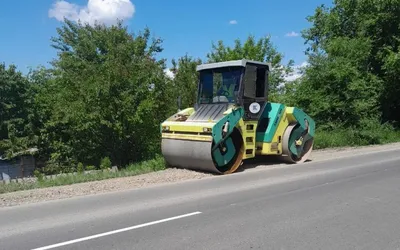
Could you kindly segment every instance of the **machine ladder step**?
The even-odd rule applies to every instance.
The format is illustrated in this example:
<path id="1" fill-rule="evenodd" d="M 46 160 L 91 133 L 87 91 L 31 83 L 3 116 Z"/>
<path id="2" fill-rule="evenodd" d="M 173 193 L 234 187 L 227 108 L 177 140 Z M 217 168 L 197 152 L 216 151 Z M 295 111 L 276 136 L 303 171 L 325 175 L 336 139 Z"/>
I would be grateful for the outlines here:
<path id="1" fill-rule="evenodd" d="M 245 150 L 244 155 L 244 159 L 254 158 L 256 153 L 256 131 L 258 122 L 256 121 L 249 121 L 245 123 L 245 131 L 243 131 L 244 141 L 245 143 L 244 148 Z"/>

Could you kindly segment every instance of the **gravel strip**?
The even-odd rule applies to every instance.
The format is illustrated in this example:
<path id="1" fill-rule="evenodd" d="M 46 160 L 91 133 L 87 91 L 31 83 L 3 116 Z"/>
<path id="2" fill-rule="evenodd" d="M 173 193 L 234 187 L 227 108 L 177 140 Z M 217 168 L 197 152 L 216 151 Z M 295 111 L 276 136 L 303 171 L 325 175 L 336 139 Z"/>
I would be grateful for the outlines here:
<path id="1" fill-rule="evenodd" d="M 358 155 L 380 151 L 384 151 L 400 149 L 400 143 L 390 143 L 392 144 L 378 145 L 374 145 L 354 147 L 345 147 L 330 149 L 315 150 L 312 154 L 310 158 L 314 161 L 317 161 L 326 160 L 344 157 L 348 157 Z"/>
<path id="2" fill-rule="evenodd" d="M 61 186 L 39 189 L 21 191 L 3 194 L 0 195 L 0 207 L 7 207 L 30 203 L 81 196 L 92 194 L 97 194 L 116 191 L 133 189 L 142 187 L 146 187 L 164 183 L 170 183 L 193 179 L 201 179 L 213 176 L 212 174 L 204 173 L 181 169 L 167 169 L 167 170 L 129 177 L 110 179 L 85 183 L 81 183 L 65 186 Z M 400 149 L 400 143 L 394 143 L 385 145 L 371 146 L 352 148 L 347 147 L 343 148 L 320 150 L 314 150 L 311 156 L 312 161 L 318 161 L 361 154 L 383 150 Z M 256 166 L 258 168 L 263 166 Z"/>
<path id="3" fill-rule="evenodd" d="M 109 179 L 84 183 L 80 183 L 64 186 L 60 186 L 37 189 L 27 190 L 1 194 L 0 197 L 0 207 L 5 207 L 51 200 L 68 198 L 72 197 L 103 193 L 137 188 L 164 183 L 170 183 L 193 179 L 200 179 L 214 175 L 211 174 L 181 169 L 171 169 L 135 176 Z"/>

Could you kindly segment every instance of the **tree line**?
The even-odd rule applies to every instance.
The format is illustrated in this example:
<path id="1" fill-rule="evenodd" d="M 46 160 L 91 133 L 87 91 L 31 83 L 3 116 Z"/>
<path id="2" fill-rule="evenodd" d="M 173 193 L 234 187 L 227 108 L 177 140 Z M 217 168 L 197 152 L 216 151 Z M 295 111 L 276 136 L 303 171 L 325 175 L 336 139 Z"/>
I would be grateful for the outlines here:
<path id="1" fill-rule="evenodd" d="M 111 26 L 97 24 L 92 26 L 67 20 L 57 30 L 57 36 L 51 39 L 51 45 L 58 53 L 49 68 L 42 67 L 32 70 L 26 75 L 22 74 L 15 65 L 0 64 L 0 155 L 9 156 L 32 147 L 38 148 L 37 156 L 43 164 L 43 172 L 52 173 L 75 171 L 78 165 L 97 166 L 106 158 L 111 160 L 113 165 L 124 166 L 130 163 L 153 158 L 160 152 L 160 123 L 178 109 L 177 98 L 181 99 L 181 107 L 194 106 L 197 87 L 196 66 L 201 63 L 240 59 L 244 58 L 272 63 L 269 100 L 299 107 L 311 115 L 316 120 L 319 131 L 330 131 L 349 128 L 360 131 L 372 130 L 378 133 L 381 127 L 397 129 L 400 119 L 400 50 L 400 0 L 335 0 L 332 7 L 318 6 L 312 16 L 306 17 L 312 26 L 302 32 L 307 48 L 308 66 L 304 68 L 302 78 L 286 83 L 284 77 L 293 70 L 293 61 L 283 65 L 283 55 L 271 41 L 269 37 L 256 38 L 250 34 L 244 42 L 237 38 L 230 47 L 224 41 L 213 42 L 205 60 L 184 55 L 172 61 L 173 79 L 165 75 L 166 59 L 156 59 L 163 50 L 162 41 L 151 36 L 151 31 L 147 28 L 134 35 L 121 23 Z"/>

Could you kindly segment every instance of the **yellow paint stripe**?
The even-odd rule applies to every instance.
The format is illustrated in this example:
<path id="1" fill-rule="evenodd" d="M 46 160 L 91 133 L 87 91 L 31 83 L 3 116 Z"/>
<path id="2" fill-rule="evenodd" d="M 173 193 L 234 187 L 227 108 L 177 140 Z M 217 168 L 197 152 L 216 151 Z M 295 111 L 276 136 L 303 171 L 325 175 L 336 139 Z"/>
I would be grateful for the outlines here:
<path id="1" fill-rule="evenodd" d="M 162 123 L 162 126 L 185 126 L 202 127 L 211 127 L 216 123 L 212 122 L 193 122 L 187 121 L 183 122 L 177 121 L 166 121 Z"/>
<path id="2" fill-rule="evenodd" d="M 162 125 L 163 128 L 168 127 L 170 132 L 171 131 L 190 132 L 199 133 L 203 133 L 203 129 L 206 128 L 207 128 L 211 129 L 214 125 L 214 123 L 203 123 L 177 122 L 164 122 Z"/>
<path id="3" fill-rule="evenodd" d="M 289 123 L 295 122 L 297 121 L 294 115 L 294 107 L 287 107 L 286 110 L 286 114 L 289 121 Z"/>
<path id="4" fill-rule="evenodd" d="M 212 136 L 202 135 L 194 135 L 186 134 L 168 133 L 162 133 L 162 138 L 165 139 L 171 139 L 184 140 L 203 141 L 207 141 L 212 142 Z"/>

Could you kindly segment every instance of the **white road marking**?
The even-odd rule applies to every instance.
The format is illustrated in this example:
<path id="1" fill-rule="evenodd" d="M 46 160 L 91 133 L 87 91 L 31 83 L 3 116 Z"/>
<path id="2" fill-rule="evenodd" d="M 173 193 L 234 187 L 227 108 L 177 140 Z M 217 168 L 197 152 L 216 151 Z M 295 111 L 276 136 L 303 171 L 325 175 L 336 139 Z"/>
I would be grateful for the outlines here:
<path id="1" fill-rule="evenodd" d="M 140 228 L 153 225 L 162 223 L 187 217 L 197 215 L 202 213 L 198 211 L 199 212 L 195 212 L 182 215 L 178 216 L 155 221 L 142 224 L 130 227 L 120 229 L 103 233 L 85 237 L 60 243 L 47 246 L 38 248 L 31 250 L 44 250 L 51 249 L 59 247 L 76 243 L 93 239 L 106 236 L 123 232 Z"/>

